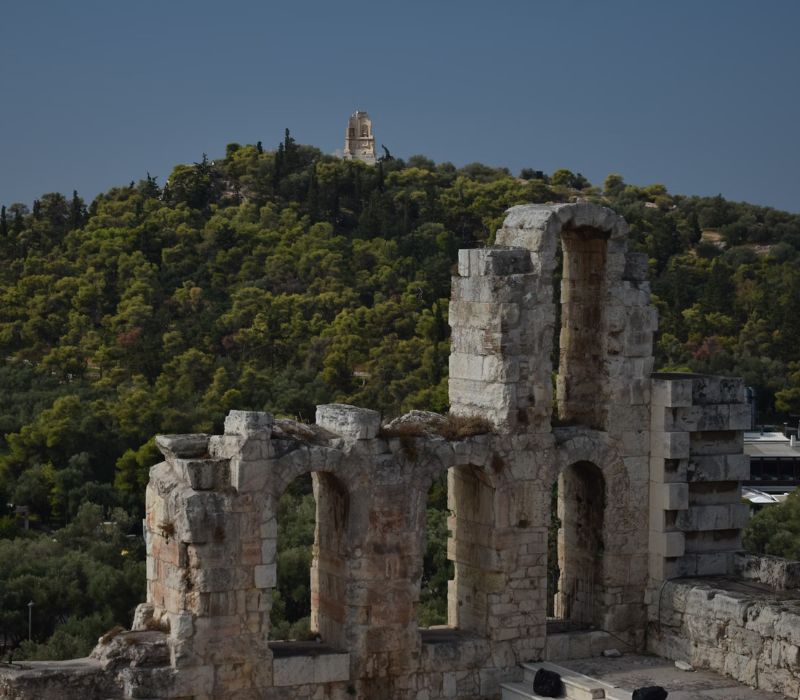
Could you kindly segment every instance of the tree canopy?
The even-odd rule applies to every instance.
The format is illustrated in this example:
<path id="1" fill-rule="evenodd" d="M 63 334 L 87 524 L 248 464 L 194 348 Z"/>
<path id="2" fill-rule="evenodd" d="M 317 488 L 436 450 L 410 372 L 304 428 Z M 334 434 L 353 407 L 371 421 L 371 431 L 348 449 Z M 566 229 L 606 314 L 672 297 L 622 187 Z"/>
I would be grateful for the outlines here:
<path id="1" fill-rule="evenodd" d="M 762 420 L 784 420 L 800 412 L 800 336 L 799 215 L 716 198 L 671 195 L 663 185 L 634 186 L 612 173 L 600 189 L 565 167 L 550 175 L 528 167 L 516 178 L 506 169 L 473 163 L 460 168 L 421 156 L 382 159 L 374 167 L 325 155 L 317 148 L 296 143 L 287 130 L 274 151 L 258 145 L 228 144 L 224 157 L 176 166 L 162 186 L 153 175 L 103 193 L 87 206 L 79 195 L 44 194 L 31 205 L 7 203 L 0 212 L 0 531 L 7 539 L 21 533 L 12 507 L 27 506 L 36 530 L 69 530 L 89 505 L 104 514 L 140 518 L 149 467 L 159 459 L 152 438 L 157 433 L 221 431 L 224 416 L 230 408 L 260 410 L 311 421 L 316 404 L 339 401 L 372 407 L 388 418 L 413 408 L 446 411 L 449 338 L 447 315 L 451 271 L 459 248 L 490 244 L 508 206 L 532 202 L 560 202 L 582 197 L 612 207 L 630 222 L 632 248 L 648 253 L 660 325 L 656 348 L 657 367 L 742 376 L 756 391 Z M 4 547 L 33 547 L 34 539 L 0 543 Z M 425 585 L 438 591 L 443 583 L 432 575 Z M 103 620 L 122 621 L 113 606 Z M 296 493 L 304 514 L 309 493 Z M 440 539 L 445 527 L 433 516 Z"/>

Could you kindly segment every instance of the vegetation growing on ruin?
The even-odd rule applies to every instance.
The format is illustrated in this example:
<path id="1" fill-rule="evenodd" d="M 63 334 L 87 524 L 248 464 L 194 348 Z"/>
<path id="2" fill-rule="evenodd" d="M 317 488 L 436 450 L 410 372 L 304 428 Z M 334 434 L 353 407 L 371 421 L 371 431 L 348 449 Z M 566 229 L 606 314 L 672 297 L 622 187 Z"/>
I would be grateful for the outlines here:
<path id="1" fill-rule="evenodd" d="M 413 408 L 447 412 L 448 302 L 451 270 L 459 248 L 489 244 L 509 205 L 585 197 L 612 206 L 630 222 L 632 247 L 647 252 L 661 324 L 657 347 L 657 367 L 737 375 L 756 388 L 761 419 L 782 420 L 800 412 L 800 316 L 796 308 L 800 295 L 800 216 L 723 199 L 671 195 L 662 185 L 632 186 L 615 174 L 595 186 L 564 168 L 549 176 L 529 168 L 516 177 L 506 170 L 473 164 L 458 168 L 420 156 L 382 161 L 375 167 L 322 154 L 317 148 L 296 144 L 288 132 L 276 150 L 230 143 L 223 158 L 177 166 L 164 183 L 151 176 L 105 192 L 88 205 L 77 195 L 45 194 L 31 205 L 9 204 L 0 211 L 0 533 L 19 558 L 41 538 L 65 543 L 71 558 L 104 561 L 96 551 L 59 539 L 89 503 L 125 534 L 137 534 L 149 467 L 160 459 L 152 439 L 155 433 L 218 432 L 229 408 L 262 410 L 309 421 L 317 403 L 341 401 L 379 409 L 387 419 Z M 16 640 L 27 623 L 27 598 L 45 609 L 39 584 L 27 578 L 17 598 L 2 601 L 4 630 Z M 103 622 L 130 624 L 130 607 L 139 595 L 97 602 Z M 139 570 L 126 562 L 142 559 L 138 545 L 117 569 L 132 592 L 141 584 Z M 23 536 L 14 506 L 27 506 L 36 534 Z M 39 562 L 48 576 L 58 577 L 64 563 L 48 555 Z M 307 538 L 307 528 L 295 528 L 297 541 L 281 541 L 282 557 Z M 307 513 L 309 494 L 298 492 L 293 515 Z M 53 614 L 54 624 L 76 618 L 78 608 Z M 42 644 L 56 627 L 36 627 L 33 638 Z M 422 591 L 442 589 L 432 573 Z M 430 552 L 430 567 L 441 566 L 441 552 Z M 447 526 L 433 527 L 443 541 Z"/>

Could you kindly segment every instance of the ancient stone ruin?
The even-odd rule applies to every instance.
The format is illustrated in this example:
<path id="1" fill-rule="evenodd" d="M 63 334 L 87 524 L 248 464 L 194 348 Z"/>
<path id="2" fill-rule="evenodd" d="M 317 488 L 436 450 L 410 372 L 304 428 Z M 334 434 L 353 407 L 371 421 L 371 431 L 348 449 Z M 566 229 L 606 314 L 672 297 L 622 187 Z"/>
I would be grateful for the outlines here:
<path id="1" fill-rule="evenodd" d="M 741 555 L 740 532 L 749 515 L 738 494 L 749 465 L 742 453 L 742 432 L 750 423 L 740 380 L 680 374 L 653 374 L 652 344 L 658 316 L 650 300 L 646 256 L 628 251 L 626 221 L 604 207 L 582 203 L 512 207 L 493 247 L 461 251 L 451 291 L 450 417 L 415 412 L 382 426 L 378 412 L 346 405 L 319 405 L 315 425 L 304 425 L 260 413 L 231 411 L 223 435 L 161 436 L 156 440 L 165 460 L 152 468 L 146 497 L 147 601 L 138 607 L 132 630 L 101 641 L 91 659 L 0 672 L 0 698 L 22 698 L 342 699 L 349 698 L 415 700 L 500 698 L 502 684 L 523 678 L 522 662 L 595 656 L 605 649 L 645 650 L 717 669 L 751 684 L 800 696 L 800 613 L 778 589 L 798 586 L 800 574 L 790 566 Z M 320 640 L 302 643 L 268 642 L 276 564 L 278 499 L 293 479 L 312 473 L 317 522 L 311 574 L 312 626 Z M 425 540 L 426 497 L 434 478 L 448 474 L 449 558 L 454 562 L 446 628 L 419 629 L 417 615 Z M 548 537 L 554 503 L 558 518 L 558 586 L 548 595 Z M 762 589 L 757 601 L 719 577 L 745 578 Z M 560 328 L 559 353 L 554 357 L 554 336 Z"/>

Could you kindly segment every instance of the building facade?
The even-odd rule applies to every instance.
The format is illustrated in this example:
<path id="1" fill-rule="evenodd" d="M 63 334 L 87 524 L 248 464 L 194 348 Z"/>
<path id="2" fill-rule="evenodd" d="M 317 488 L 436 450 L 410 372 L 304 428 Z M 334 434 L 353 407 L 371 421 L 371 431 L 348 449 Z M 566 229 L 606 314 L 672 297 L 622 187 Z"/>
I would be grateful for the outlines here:
<path id="1" fill-rule="evenodd" d="M 375 142 L 371 120 L 367 112 L 358 110 L 350 116 L 345 135 L 344 160 L 359 160 L 373 166 L 376 162 Z"/>

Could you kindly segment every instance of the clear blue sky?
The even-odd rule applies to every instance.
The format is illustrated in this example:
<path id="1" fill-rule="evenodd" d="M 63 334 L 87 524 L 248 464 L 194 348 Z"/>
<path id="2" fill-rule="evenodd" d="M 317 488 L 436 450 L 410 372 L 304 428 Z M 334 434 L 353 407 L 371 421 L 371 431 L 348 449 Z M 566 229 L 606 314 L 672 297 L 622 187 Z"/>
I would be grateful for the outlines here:
<path id="1" fill-rule="evenodd" d="M 341 148 L 347 116 L 356 108 L 370 111 L 377 140 L 402 158 L 418 153 L 460 165 L 476 161 L 509 167 L 580 171 L 597 185 L 612 171 L 634 184 L 665 183 L 671 192 L 725 196 L 800 212 L 800 2 L 796 0 L 504 0 L 284 1 L 204 0 L 3 0 L 0 15 L 0 203 L 30 202 L 43 192 L 77 190 L 87 199 L 108 188 L 142 178 L 148 170 L 162 185 L 174 164 L 222 155 L 227 142 L 277 144 L 287 126 L 298 141 L 332 152 Z"/>

